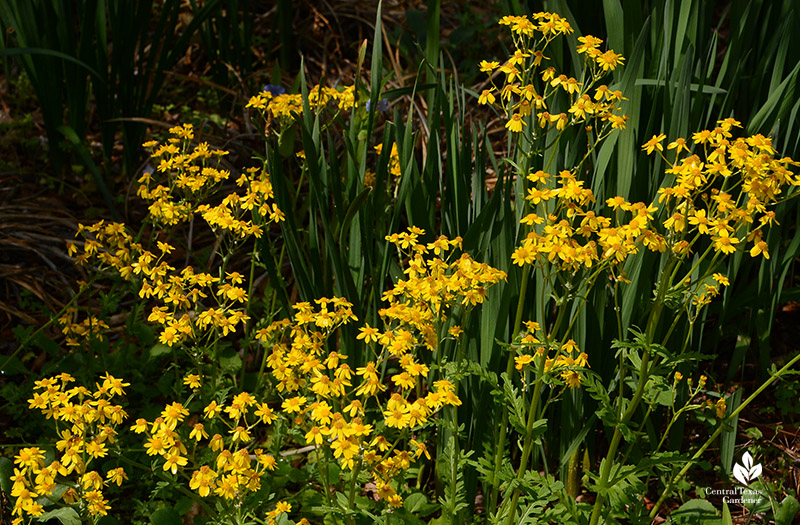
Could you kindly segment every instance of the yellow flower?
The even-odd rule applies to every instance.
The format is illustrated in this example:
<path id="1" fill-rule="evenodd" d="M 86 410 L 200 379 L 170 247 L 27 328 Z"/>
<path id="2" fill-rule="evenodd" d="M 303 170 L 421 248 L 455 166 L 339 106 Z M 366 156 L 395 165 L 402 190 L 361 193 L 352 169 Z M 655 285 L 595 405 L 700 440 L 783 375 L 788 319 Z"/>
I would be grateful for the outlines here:
<path id="1" fill-rule="evenodd" d="M 115 483 L 120 487 L 123 481 L 128 479 L 128 478 L 123 468 L 119 467 L 114 469 L 109 470 L 106 475 L 109 481 Z"/>
<path id="2" fill-rule="evenodd" d="M 250 442 L 251 437 L 248 431 L 245 427 L 241 426 L 237 426 L 237 427 L 231 430 L 232 438 L 233 443 L 242 442 Z"/>
<path id="3" fill-rule="evenodd" d="M 29 448 L 22 448 L 19 453 L 14 459 L 15 463 L 24 469 L 28 469 L 35 470 L 44 465 L 44 454 L 42 450 L 37 447 L 31 447 Z"/>
<path id="4" fill-rule="evenodd" d="M 277 463 L 275 459 L 272 455 L 266 454 L 259 454 L 257 450 L 256 455 L 258 459 L 259 463 L 272 472 L 277 467 Z"/>
<path id="5" fill-rule="evenodd" d="M 402 405 L 390 410 L 384 411 L 385 421 L 387 426 L 400 429 L 408 427 L 411 419 L 408 408 L 404 405 Z"/>
<path id="6" fill-rule="evenodd" d="M 217 404 L 216 401 L 212 401 L 211 403 L 204 408 L 204 413 L 206 418 L 211 419 L 215 417 L 223 408 Z"/>
<path id="7" fill-rule="evenodd" d="M 262 403 L 257 405 L 257 409 L 254 414 L 257 417 L 261 418 L 261 421 L 266 424 L 270 424 L 276 420 L 277 416 L 272 410 L 266 403 Z"/>
<path id="8" fill-rule="evenodd" d="M 725 398 L 720 398 L 716 403 L 715 407 L 716 411 L 716 414 L 718 418 L 723 418 L 725 415 L 727 409 L 726 400 Z"/>
<path id="9" fill-rule="evenodd" d="M 99 442 L 95 439 L 86 444 L 86 452 L 94 458 L 99 458 L 107 456 L 107 450 L 105 444 Z"/>
<path id="10" fill-rule="evenodd" d="M 103 485 L 103 481 L 102 477 L 97 471 L 91 471 L 84 474 L 81 478 L 81 484 L 84 489 L 90 489 L 97 490 L 101 489 Z"/>
<path id="11" fill-rule="evenodd" d="M 173 475 L 177 474 L 177 470 L 179 466 L 181 467 L 187 465 L 187 458 L 180 455 L 178 451 L 173 450 L 164 456 L 166 461 L 162 468 L 165 472 L 167 471 L 171 471 Z"/>
<path id="12" fill-rule="evenodd" d="M 183 384 L 188 386 L 194 390 L 200 388 L 201 384 L 201 376 L 194 374 L 188 374 L 183 380 Z"/>
<path id="13" fill-rule="evenodd" d="M 591 54 L 591 51 L 597 49 L 604 41 L 591 35 L 584 36 L 578 37 L 578 41 L 582 44 L 577 47 L 577 51 L 579 54 L 584 53 Z"/>
<path id="14" fill-rule="evenodd" d="M 731 237 L 729 233 L 726 229 L 720 229 L 717 237 L 712 237 L 713 245 L 715 250 L 720 251 L 725 254 L 730 254 L 735 252 L 737 247 L 733 246 L 741 241 L 735 237 Z M 751 254 L 752 256 L 752 249 Z"/>
<path id="15" fill-rule="evenodd" d="M 533 356 L 529 355 L 523 355 L 521 356 L 517 356 L 514 358 L 516 363 L 515 368 L 518 370 L 522 370 L 526 366 L 533 362 Z"/>
<path id="16" fill-rule="evenodd" d="M 642 146 L 642 149 L 645 150 L 648 155 L 652 153 L 656 149 L 659 151 L 663 151 L 663 147 L 661 143 L 666 137 L 664 133 L 654 136 Z"/>
<path id="17" fill-rule="evenodd" d="M 522 131 L 524 125 L 527 125 L 525 121 L 524 121 L 519 113 L 517 113 L 512 115 L 511 119 L 506 123 L 505 127 L 515 134 Z"/>
<path id="18" fill-rule="evenodd" d="M 212 436 L 209 442 L 209 445 L 212 451 L 218 451 L 222 449 L 224 445 L 222 436 L 220 434 L 216 434 Z"/>
<path id="19" fill-rule="evenodd" d="M 770 258 L 768 251 L 768 246 L 766 242 L 762 240 L 758 240 L 750 250 L 749 252 L 752 257 L 757 257 L 759 254 L 764 256 L 765 260 Z"/>
<path id="20" fill-rule="evenodd" d="M 401 374 L 397 374 L 392 376 L 392 381 L 398 386 L 402 389 L 408 389 L 414 387 L 414 381 L 410 374 L 406 372 L 402 372 Z"/>
<path id="21" fill-rule="evenodd" d="M 492 94 L 491 90 L 483 90 L 477 102 L 481 105 L 490 104 L 494 104 L 495 100 L 495 96 Z"/>
<path id="22" fill-rule="evenodd" d="M 380 333 L 378 329 L 370 327 L 368 324 L 363 327 L 359 329 L 359 334 L 357 335 L 357 339 L 366 341 L 364 343 L 376 342 L 378 341 Z"/>
<path id="23" fill-rule="evenodd" d="M 316 425 L 311 427 L 311 428 L 305 435 L 306 443 L 310 444 L 314 444 L 321 445 L 323 440 L 323 435 L 320 428 Z"/>
<path id="24" fill-rule="evenodd" d="M 115 378 L 107 372 L 104 376 L 100 376 L 103 381 L 103 387 L 113 394 L 120 395 L 125 395 L 123 388 L 131 385 L 130 383 L 126 383 L 119 379 Z"/>
<path id="25" fill-rule="evenodd" d="M 210 491 L 213 481 L 217 476 L 216 472 L 212 470 L 209 466 L 204 465 L 198 470 L 193 472 L 192 477 L 189 483 L 191 489 L 196 490 L 201 497 L 207 497 Z"/>
<path id="26" fill-rule="evenodd" d="M 625 59 L 622 56 L 615 53 L 611 49 L 595 57 L 596 63 L 605 71 L 614 70 L 618 65 L 622 65 Z"/>
<path id="27" fill-rule="evenodd" d="M 479 65 L 480 70 L 481 72 L 490 73 L 495 69 L 499 67 L 501 63 L 494 61 L 490 61 L 482 60 Z"/>
<path id="28" fill-rule="evenodd" d="M 239 486 L 238 477 L 234 474 L 230 474 L 217 481 L 217 485 L 214 491 L 217 495 L 224 497 L 226 499 L 234 499 Z"/>
<path id="29" fill-rule="evenodd" d="M 189 435 L 189 439 L 194 439 L 199 442 L 203 438 L 207 439 L 209 437 L 207 432 L 206 432 L 203 423 L 196 423 L 193 428 Z"/>
<path id="30" fill-rule="evenodd" d="M 582 379 L 580 375 L 577 371 L 570 370 L 562 373 L 561 376 L 564 381 L 569 388 L 576 388 L 580 386 Z"/>
<path id="31" fill-rule="evenodd" d="M 679 138 L 674 141 L 668 144 L 667 150 L 676 149 L 676 155 L 678 155 L 683 151 L 689 151 L 688 147 L 686 146 L 686 142 L 684 138 Z"/>
<path id="32" fill-rule="evenodd" d="M 174 429 L 176 427 L 177 423 L 183 421 L 185 417 L 190 413 L 182 404 L 175 402 L 171 404 L 166 406 L 164 410 L 161 412 L 161 416 L 164 420 L 166 424 L 170 429 Z"/>
<path id="33" fill-rule="evenodd" d="M 364 414 L 363 406 L 360 400 L 354 400 L 344 408 L 344 412 L 352 417 L 356 417 L 357 414 Z"/>
<path id="34" fill-rule="evenodd" d="M 282 406 L 283 410 L 289 413 L 299 412 L 302 410 L 302 406 L 307 402 L 306 398 L 301 396 L 290 398 L 283 401 Z"/>
<path id="35" fill-rule="evenodd" d="M 537 253 L 536 249 L 526 242 L 515 250 L 512 255 L 512 261 L 515 265 L 522 266 L 525 264 L 532 264 L 536 261 Z"/>
<path id="36" fill-rule="evenodd" d="M 163 438 L 159 436 L 154 436 L 149 439 L 145 446 L 147 455 L 157 455 L 162 454 L 166 451 Z"/>
<path id="37" fill-rule="evenodd" d="M 729 282 L 728 278 L 719 273 L 714 273 L 712 276 L 713 279 L 720 284 L 726 286 L 730 286 L 730 282 Z"/>

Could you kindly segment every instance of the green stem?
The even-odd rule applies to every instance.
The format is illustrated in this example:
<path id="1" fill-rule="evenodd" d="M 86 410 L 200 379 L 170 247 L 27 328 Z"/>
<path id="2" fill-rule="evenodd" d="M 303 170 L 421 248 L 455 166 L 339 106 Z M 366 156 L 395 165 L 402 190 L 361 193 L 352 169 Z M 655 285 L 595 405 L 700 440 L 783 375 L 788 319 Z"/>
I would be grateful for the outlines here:
<path id="1" fill-rule="evenodd" d="M 348 512 L 353 510 L 358 475 L 359 475 L 362 464 L 362 459 L 359 459 L 356 464 L 356 466 L 352 473 L 351 483 L 348 500 Z M 349 520 L 351 524 L 355 524 L 355 519 L 350 515 Z"/>
<path id="2" fill-rule="evenodd" d="M 645 343 L 649 347 L 643 348 L 637 388 L 625 412 L 615 426 L 614 433 L 605 460 L 602 464 L 599 478 L 598 491 L 590 520 L 590 525 L 597 525 L 599 522 L 607 491 L 610 487 L 609 481 L 615 455 L 622 438 L 621 428 L 629 423 L 634 414 L 643 395 L 645 386 L 649 378 L 650 354 L 649 344 L 652 340 L 664 305 L 663 301 L 671 281 L 671 273 L 676 260 L 670 258 L 663 270 L 657 296 L 648 320 L 645 336 Z M 620 383 L 619 396 L 623 395 L 623 385 Z"/>
<path id="3" fill-rule="evenodd" d="M 502 420 L 495 455 L 494 467 L 491 482 L 491 491 L 489 509 L 496 509 L 499 495 L 499 488 L 498 477 L 504 454 L 509 415 L 507 406 L 504 402 L 502 412 Z M 521 327 L 522 314 L 530 272 L 531 265 L 524 265 L 518 302 L 515 316 L 515 320 L 512 335 L 512 342 L 517 336 Z M 514 352 L 509 352 L 506 370 L 506 376 L 510 378 L 514 368 Z"/>
<path id="4" fill-rule="evenodd" d="M 247 297 L 248 299 L 245 305 L 245 316 L 249 316 L 254 283 L 255 264 L 256 256 L 256 249 L 257 243 L 254 243 L 253 249 L 251 253 Z M 245 319 L 244 331 L 245 335 L 245 339 L 242 350 L 242 366 L 240 374 L 240 384 L 244 386 L 245 373 L 247 366 L 247 359 L 248 349 L 252 341 L 246 320 Z"/>
<path id="5" fill-rule="evenodd" d="M 527 464 L 532 449 L 533 441 L 532 437 L 533 425 L 536 420 L 536 415 L 538 411 L 538 405 L 544 383 L 543 379 L 545 364 L 547 360 L 547 355 L 541 355 L 539 361 L 536 383 L 526 424 L 524 445 L 519 468 L 517 472 L 517 481 L 521 482 L 524 475 L 527 470 Z M 513 491 L 510 511 L 508 517 L 507 525 L 513 525 L 520 495 L 519 484 L 513 489 Z"/>
<path id="6" fill-rule="evenodd" d="M 328 476 L 329 470 L 327 466 L 326 455 L 324 452 L 320 455 L 320 447 L 316 447 L 315 451 L 317 458 L 318 470 L 320 471 L 321 479 L 326 497 L 329 506 L 333 506 L 333 504 L 328 481 Z"/>
<path id="7" fill-rule="evenodd" d="M 769 378 L 744 401 L 723 420 L 714 432 L 698 450 L 681 470 L 678 474 L 673 477 L 667 485 L 656 503 L 653 507 L 650 513 L 650 520 L 654 519 L 657 514 L 660 507 L 669 494 L 673 486 L 680 481 L 692 466 L 700 457 L 703 453 L 716 439 L 721 433 L 729 421 L 737 417 L 739 413 L 761 394 L 771 383 L 780 378 L 790 369 L 800 361 L 800 352 L 795 357 Z"/>

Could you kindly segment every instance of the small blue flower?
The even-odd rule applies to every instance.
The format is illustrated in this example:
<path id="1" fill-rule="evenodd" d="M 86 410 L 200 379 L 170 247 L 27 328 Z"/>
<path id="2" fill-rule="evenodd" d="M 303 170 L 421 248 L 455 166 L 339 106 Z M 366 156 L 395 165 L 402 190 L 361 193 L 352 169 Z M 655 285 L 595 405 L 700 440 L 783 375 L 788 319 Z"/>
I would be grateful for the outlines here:
<path id="1" fill-rule="evenodd" d="M 384 112 L 388 110 L 388 103 L 386 99 L 381 99 L 377 101 L 377 111 L 382 112 Z M 366 104 L 366 108 L 367 112 L 370 112 L 371 100 L 367 100 Z"/>
<path id="2" fill-rule="evenodd" d="M 262 90 L 268 92 L 274 97 L 285 94 L 286 92 L 285 88 L 279 85 L 266 84 Z"/>

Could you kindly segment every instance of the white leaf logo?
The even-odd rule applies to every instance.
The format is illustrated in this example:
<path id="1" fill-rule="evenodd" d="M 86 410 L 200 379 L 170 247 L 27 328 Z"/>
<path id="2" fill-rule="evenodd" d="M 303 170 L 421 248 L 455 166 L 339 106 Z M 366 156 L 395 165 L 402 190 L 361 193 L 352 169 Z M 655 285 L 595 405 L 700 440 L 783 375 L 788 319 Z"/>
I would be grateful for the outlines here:
<path id="1" fill-rule="evenodd" d="M 745 452 L 742 457 L 742 465 L 738 464 L 738 463 L 734 465 L 733 472 L 735 478 L 744 485 L 748 485 L 752 481 L 759 477 L 762 472 L 762 468 L 761 464 L 755 464 L 753 459 L 749 452 Z"/>

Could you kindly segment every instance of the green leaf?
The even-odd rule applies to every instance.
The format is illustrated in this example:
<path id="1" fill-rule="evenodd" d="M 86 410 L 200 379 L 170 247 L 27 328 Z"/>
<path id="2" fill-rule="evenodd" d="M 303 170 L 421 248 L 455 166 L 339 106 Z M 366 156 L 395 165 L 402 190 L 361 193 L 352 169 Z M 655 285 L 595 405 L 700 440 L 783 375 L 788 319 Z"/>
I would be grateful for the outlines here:
<path id="1" fill-rule="evenodd" d="M 227 373 L 234 374 L 238 372 L 242 365 L 242 360 L 238 353 L 233 348 L 227 348 L 222 351 L 219 357 L 219 363 L 222 370 Z"/>
<path id="2" fill-rule="evenodd" d="M 96 82 L 104 83 L 103 77 L 97 71 L 87 64 L 79 60 L 74 57 L 61 52 L 49 49 L 35 48 L 12 48 L 0 51 L 0 57 L 20 55 L 38 55 L 55 57 L 75 64 L 83 68 L 94 77 Z"/>
<path id="3" fill-rule="evenodd" d="M 672 522 L 677 524 L 698 525 L 717 525 L 719 522 L 719 513 L 712 503 L 703 499 L 696 499 L 686 502 L 670 514 L 670 518 Z"/>
<path id="4" fill-rule="evenodd" d="M 426 517 L 439 509 L 438 505 L 431 503 L 425 495 L 421 493 L 414 493 L 405 498 L 404 508 L 418 517 Z"/>
<path id="5" fill-rule="evenodd" d="M 154 525 L 172 525 L 183 522 L 181 516 L 171 507 L 166 507 L 158 510 L 150 516 L 151 523 Z"/>
<path id="6" fill-rule="evenodd" d="M 371 188 L 366 188 L 351 202 L 346 213 L 341 225 L 339 233 L 339 242 L 343 241 L 342 240 L 349 231 L 350 224 L 358 211 L 364 204 L 367 198 L 371 192 Z"/>
<path id="7" fill-rule="evenodd" d="M 722 95 L 727 94 L 727 91 L 721 88 L 705 85 L 701 86 L 695 83 L 689 83 L 689 90 L 693 92 L 697 92 L 699 91 L 705 94 L 717 94 Z M 652 79 L 636 79 L 634 83 L 637 86 L 664 86 L 668 83 L 664 80 Z M 671 86 L 677 86 L 677 82 L 672 82 Z"/>
<path id="8" fill-rule="evenodd" d="M 46 522 L 52 519 L 56 519 L 63 525 L 81 525 L 81 519 L 77 512 L 72 507 L 66 507 L 46 512 L 36 519 L 40 522 Z M 162 521 L 163 525 L 167 525 L 167 523 Z M 177 520 L 181 520 L 179 516 Z"/>
<path id="9" fill-rule="evenodd" d="M 306 472 L 300 469 L 292 469 L 288 474 L 288 479 L 294 483 L 305 482 L 308 478 Z"/>
<path id="10" fill-rule="evenodd" d="M 5 494 L 10 494 L 11 490 L 11 482 L 10 477 L 13 472 L 13 464 L 11 460 L 5 457 L 0 457 L 0 488 Z"/>
<path id="11" fill-rule="evenodd" d="M 172 350 L 169 346 L 163 344 L 157 343 L 150 349 L 150 358 L 156 358 L 165 355 L 171 354 Z"/>
<path id="12" fill-rule="evenodd" d="M 771 94 L 751 120 L 747 126 L 748 133 L 754 133 L 764 128 L 771 122 L 768 118 L 784 98 L 785 91 L 792 90 L 797 79 L 798 72 L 800 72 L 800 64 L 799 62 L 784 80 Z"/>
<path id="13" fill-rule="evenodd" d="M 723 498 L 723 508 L 722 525 L 733 525 L 731 513 L 726 501 Z"/>
<path id="14" fill-rule="evenodd" d="M 789 525 L 794 522 L 794 518 L 800 510 L 800 502 L 792 496 L 787 496 L 779 505 L 775 513 L 775 525 Z"/>
<path id="15" fill-rule="evenodd" d="M 17 357 L 11 356 L 6 359 L 0 371 L 4 375 L 9 376 L 14 375 L 27 374 L 28 372 L 27 368 L 24 365 Z"/>

